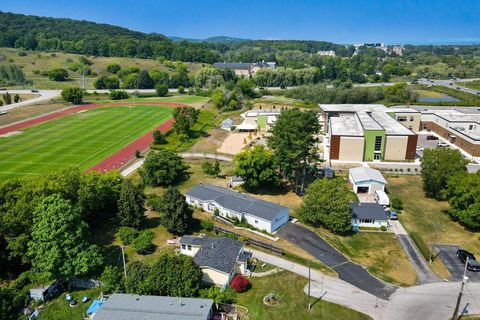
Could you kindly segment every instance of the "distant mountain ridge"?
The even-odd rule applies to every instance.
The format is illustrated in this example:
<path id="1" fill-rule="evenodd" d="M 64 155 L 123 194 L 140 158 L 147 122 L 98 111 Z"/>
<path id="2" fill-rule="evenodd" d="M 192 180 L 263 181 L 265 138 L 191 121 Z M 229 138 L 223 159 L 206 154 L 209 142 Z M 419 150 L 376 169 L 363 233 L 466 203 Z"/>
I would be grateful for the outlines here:
<path id="1" fill-rule="evenodd" d="M 245 39 L 232 37 L 224 36 L 215 36 L 203 39 L 183 38 L 184 37 L 173 36 L 169 36 L 168 38 L 175 42 L 186 41 L 193 42 L 197 42 L 218 43 L 238 43 L 248 41 L 252 40 L 250 39 Z"/>

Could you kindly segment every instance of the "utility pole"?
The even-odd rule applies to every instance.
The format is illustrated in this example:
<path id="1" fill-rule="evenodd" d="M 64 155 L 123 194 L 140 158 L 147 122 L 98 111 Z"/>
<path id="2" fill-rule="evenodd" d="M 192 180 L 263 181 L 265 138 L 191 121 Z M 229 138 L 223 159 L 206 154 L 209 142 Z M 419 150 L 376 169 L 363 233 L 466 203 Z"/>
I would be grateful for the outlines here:
<path id="1" fill-rule="evenodd" d="M 310 311 L 311 307 L 310 301 L 311 289 L 311 272 L 310 259 L 308 262 L 308 293 L 308 308 Z"/>
<path id="2" fill-rule="evenodd" d="M 435 225 L 435 227 L 434 240 L 433 240 L 430 252 L 429 258 L 429 262 L 431 265 L 433 258 L 433 253 L 435 244 L 437 240 L 438 232 L 440 228 L 440 223 L 438 220 Z"/>
<path id="3" fill-rule="evenodd" d="M 461 301 L 463 293 L 464 286 L 468 278 L 466 275 L 467 268 L 469 261 L 469 257 L 467 257 L 465 264 L 463 276 L 462 283 L 459 294 L 458 296 L 457 301 L 452 318 L 452 320 L 457 320 L 458 318 L 458 311 Z"/>
<path id="4" fill-rule="evenodd" d="M 124 249 L 123 245 L 120 245 L 121 250 L 122 254 L 123 263 L 123 267 L 125 280 L 127 279 L 126 267 L 125 258 Z"/>

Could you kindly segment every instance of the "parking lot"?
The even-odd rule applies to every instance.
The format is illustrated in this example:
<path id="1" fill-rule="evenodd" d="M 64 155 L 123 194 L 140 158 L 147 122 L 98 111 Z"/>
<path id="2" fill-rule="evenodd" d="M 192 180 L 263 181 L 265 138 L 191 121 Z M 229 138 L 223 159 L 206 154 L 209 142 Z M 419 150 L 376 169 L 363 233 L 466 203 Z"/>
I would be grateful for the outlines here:
<path id="1" fill-rule="evenodd" d="M 461 247 L 455 245 L 435 245 L 435 249 L 438 254 L 437 258 L 441 259 L 451 274 L 451 281 L 461 281 L 464 269 L 464 264 L 460 261 L 456 255 L 457 250 Z M 468 281 L 480 282 L 480 272 L 473 272 L 467 270 Z"/>

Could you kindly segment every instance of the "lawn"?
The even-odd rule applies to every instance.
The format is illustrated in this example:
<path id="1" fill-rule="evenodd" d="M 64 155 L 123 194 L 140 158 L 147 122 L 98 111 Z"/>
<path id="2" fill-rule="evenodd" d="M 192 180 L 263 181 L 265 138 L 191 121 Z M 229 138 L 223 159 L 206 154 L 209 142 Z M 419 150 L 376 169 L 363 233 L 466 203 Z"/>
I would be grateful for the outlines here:
<path id="1" fill-rule="evenodd" d="M 415 284 L 416 280 L 416 275 L 414 267 L 409 261 L 405 253 L 394 234 L 383 232 L 367 232 L 367 231 L 356 233 L 350 236 L 342 236 L 334 234 L 322 228 L 316 228 L 316 230 L 322 237 L 348 257 L 359 264 L 366 266 L 369 272 L 388 282 L 403 286 L 410 286 Z"/>
<path id="2" fill-rule="evenodd" d="M 422 181 L 420 176 L 387 176 L 388 186 L 387 186 L 389 193 L 402 200 L 404 208 L 403 213 L 399 215 L 399 219 L 409 234 L 421 239 L 428 249 L 433 241 L 435 232 L 435 226 L 438 221 L 439 229 L 437 243 L 444 244 L 457 244 L 466 249 L 480 256 L 480 248 L 479 244 L 480 236 L 480 232 L 472 232 L 468 230 L 460 224 L 451 220 L 447 212 L 449 206 L 447 202 L 441 202 L 425 197 L 422 188 Z M 438 258 L 432 266 L 433 271 L 443 277 L 448 277 L 448 272 Z"/>
<path id="3" fill-rule="evenodd" d="M 69 303 L 66 301 L 65 297 L 67 293 L 66 292 L 62 294 L 58 297 L 52 300 L 45 304 L 45 308 L 40 314 L 38 319 L 55 320 L 79 320 L 83 319 L 86 312 L 92 301 L 100 296 L 100 288 L 93 288 L 95 289 L 79 290 L 69 292 L 76 301 L 77 299 L 78 305 L 75 307 L 70 307 Z M 91 299 L 85 303 L 82 303 L 81 298 L 86 295 Z"/>
<path id="4" fill-rule="evenodd" d="M 85 112 L 72 114 L 24 129 L 22 133 L 14 136 L 0 138 L 0 179 L 38 174 L 53 170 L 63 166 L 75 165 L 84 170 L 88 169 L 135 140 L 171 117 L 171 107 L 157 106 L 137 106 L 133 108 L 125 106 L 92 109 Z"/>
<path id="5" fill-rule="evenodd" d="M 336 304 L 321 300 L 314 304 L 311 310 L 307 310 L 307 296 L 303 290 L 307 283 L 307 279 L 287 271 L 284 271 L 267 277 L 255 278 L 250 278 L 252 286 L 247 292 L 238 294 L 237 299 L 237 304 L 247 307 L 249 311 L 249 318 L 253 320 L 256 319 L 287 319 L 291 320 L 302 319 L 371 319 L 366 315 Z M 276 306 L 267 306 L 263 304 L 263 297 L 270 293 L 274 293 L 281 298 L 279 302 Z M 313 298 L 312 302 L 317 299 Z"/>
<path id="6" fill-rule="evenodd" d="M 474 80 L 476 81 L 462 82 L 458 82 L 456 83 L 462 86 L 467 87 L 471 89 L 478 90 L 480 91 L 480 80 Z"/>

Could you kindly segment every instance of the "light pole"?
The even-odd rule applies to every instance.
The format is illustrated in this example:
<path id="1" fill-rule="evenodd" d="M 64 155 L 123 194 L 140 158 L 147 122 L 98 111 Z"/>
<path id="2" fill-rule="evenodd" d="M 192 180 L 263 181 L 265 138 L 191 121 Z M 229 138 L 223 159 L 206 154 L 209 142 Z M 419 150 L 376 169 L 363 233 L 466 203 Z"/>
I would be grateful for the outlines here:
<path id="1" fill-rule="evenodd" d="M 469 257 L 467 257 L 465 264 L 463 275 L 462 282 L 456 305 L 454 311 L 452 318 L 452 320 L 457 320 L 458 318 L 458 311 L 461 301 L 463 295 L 463 291 L 466 281 L 467 283 L 468 278 L 466 275 L 467 268 L 469 261 Z"/>

